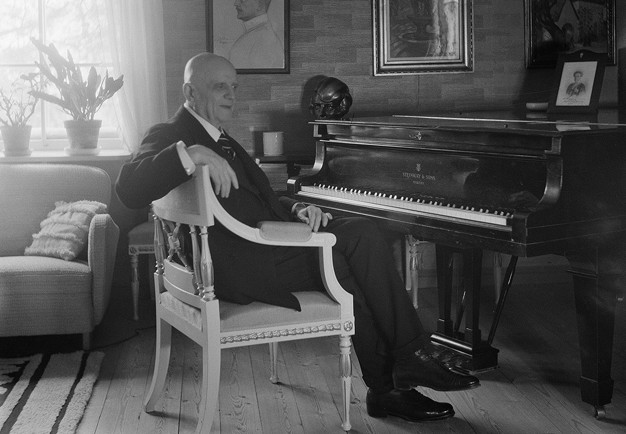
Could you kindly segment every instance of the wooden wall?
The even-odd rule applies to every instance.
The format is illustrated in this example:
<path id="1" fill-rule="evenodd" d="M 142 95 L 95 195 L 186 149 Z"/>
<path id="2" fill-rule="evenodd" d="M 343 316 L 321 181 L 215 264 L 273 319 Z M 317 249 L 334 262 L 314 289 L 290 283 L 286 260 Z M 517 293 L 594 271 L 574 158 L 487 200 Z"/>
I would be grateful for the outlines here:
<path id="1" fill-rule="evenodd" d="M 524 0 L 474 0 L 474 73 L 427 74 L 396 77 L 373 77 L 371 0 L 291 0 L 290 5 L 290 34 L 291 72 L 287 74 L 266 74 L 240 75 L 236 122 L 228 129 L 249 150 L 259 149 L 261 130 L 285 130 L 285 147 L 289 150 L 305 151 L 314 148 L 309 122 L 312 118 L 307 109 L 312 86 L 320 75 L 336 76 L 348 84 L 354 97 L 351 113 L 356 117 L 381 114 L 414 114 L 444 110 L 466 110 L 523 106 L 525 102 L 546 100 L 552 81 L 553 69 L 528 70 L 525 66 Z M 206 49 L 205 0 L 163 0 L 166 48 L 168 111 L 172 114 L 182 102 L 181 89 L 184 64 L 188 58 Z M 617 66 L 609 66 L 606 70 L 601 103 L 608 105 L 617 104 Z M 617 2 L 617 48 L 626 46 L 625 23 L 621 2 Z"/>

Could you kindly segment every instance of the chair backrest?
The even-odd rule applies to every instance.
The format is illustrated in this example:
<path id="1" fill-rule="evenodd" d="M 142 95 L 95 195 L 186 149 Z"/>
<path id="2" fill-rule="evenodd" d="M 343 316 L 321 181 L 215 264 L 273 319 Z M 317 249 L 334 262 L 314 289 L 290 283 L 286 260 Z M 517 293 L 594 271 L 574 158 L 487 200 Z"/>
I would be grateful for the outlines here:
<path id="1" fill-rule="evenodd" d="M 207 194 L 200 194 L 206 190 L 211 188 L 209 176 L 206 166 L 199 166 L 200 171 L 199 176 L 195 176 L 190 180 L 175 188 L 162 198 L 157 200 L 152 203 L 152 210 L 155 215 L 163 219 L 189 225 L 200 226 L 213 226 L 214 220 L 212 208 L 207 205 Z M 207 181 L 209 185 L 204 185 Z"/>
<path id="2" fill-rule="evenodd" d="M 176 297 L 189 304 L 199 307 L 199 300 L 188 293 L 192 290 L 194 295 L 199 295 L 206 300 L 214 300 L 212 260 L 208 242 L 207 229 L 215 223 L 214 213 L 221 213 L 228 218 L 234 220 L 221 206 L 213 192 L 207 166 L 200 166 L 192 179 L 178 186 L 162 198 L 152 202 L 152 209 L 155 219 L 155 252 L 158 274 L 161 281 L 160 289 L 169 291 Z M 181 252 L 177 232 L 184 226 L 189 227 L 193 251 L 193 264 L 187 264 L 185 252 Z M 174 255 L 178 256 L 182 265 L 171 260 Z"/>
<path id="3" fill-rule="evenodd" d="M 32 234 L 39 231 L 40 223 L 55 206 L 56 201 L 71 202 L 81 200 L 93 200 L 109 205 L 111 197 L 111 181 L 109 176 L 103 169 L 88 166 L 64 164 L 0 164 L 0 221 L 3 227 L 0 239 L 0 256 L 16 256 L 24 254 L 24 250 L 32 241 Z"/>
<path id="4" fill-rule="evenodd" d="M 153 202 L 153 212 L 161 218 L 179 223 L 198 226 L 212 226 L 215 219 L 232 232 L 244 238 L 258 238 L 258 229 L 245 225 L 230 215 L 221 205 L 214 193 L 209 174 L 208 166 L 199 166 L 192 179 L 169 192 L 166 196 Z"/>

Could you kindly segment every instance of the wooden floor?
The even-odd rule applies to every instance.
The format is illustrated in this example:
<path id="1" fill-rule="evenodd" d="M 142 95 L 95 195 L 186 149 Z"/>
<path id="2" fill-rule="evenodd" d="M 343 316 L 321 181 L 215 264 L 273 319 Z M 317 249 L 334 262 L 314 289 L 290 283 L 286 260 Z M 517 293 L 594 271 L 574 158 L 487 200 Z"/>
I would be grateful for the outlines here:
<path id="1" fill-rule="evenodd" d="M 612 404 L 606 406 L 607 417 L 603 420 L 595 420 L 591 406 L 581 401 L 578 385 L 579 360 L 572 292 L 565 284 L 526 284 L 513 287 L 493 345 L 500 349 L 499 368 L 479 375 L 482 386 L 471 391 L 444 393 L 421 390 L 434 399 L 452 403 L 456 413 L 454 418 L 435 422 L 411 424 L 395 418 L 377 419 L 368 417 L 365 407 L 366 387 L 361 378 L 358 361 L 354 357 L 351 419 L 354 433 L 411 433 L 420 432 L 499 433 L 626 433 L 626 302 L 618 305 L 613 371 L 615 386 Z M 200 355 L 196 346 L 176 332 L 173 338 L 173 357 L 159 414 L 151 415 L 142 412 L 142 402 L 151 377 L 154 348 L 154 332 L 151 301 L 146 296 L 142 301 L 140 322 L 130 320 L 129 296 L 118 300 L 112 300 L 108 316 L 96 333 L 95 344 L 106 354 L 99 379 L 78 430 L 79 434 L 190 433 L 194 431 L 200 397 Z M 219 397 L 219 411 L 212 428 L 215 433 L 323 433 L 340 432 L 340 410 L 341 396 L 338 378 L 337 340 L 319 339 L 298 343 L 282 344 L 279 359 L 280 384 L 274 385 L 268 381 L 268 354 L 266 345 L 223 351 Z M 432 329 L 435 317 L 434 291 L 422 290 L 420 294 L 420 314 L 426 327 Z M 492 302 L 487 295 L 484 299 L 483 333 L 487 334 Z"/>

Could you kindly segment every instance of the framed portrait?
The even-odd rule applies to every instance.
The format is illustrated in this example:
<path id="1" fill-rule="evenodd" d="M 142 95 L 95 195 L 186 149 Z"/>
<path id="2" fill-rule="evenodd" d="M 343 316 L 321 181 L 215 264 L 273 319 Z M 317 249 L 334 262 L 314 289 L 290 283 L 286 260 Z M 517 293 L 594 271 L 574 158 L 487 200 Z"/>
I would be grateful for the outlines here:
<path id="1" fill-rule="evenodd" d="M 526 68 L 555 67 L 560 53 L 566 53 L 581 50 L 587 50 L 606 54 L 608 65 L 615 65 L 616 61 L 615 30 L 615 0 L 525 0 L 526 60 Z"/>
<path id="2" fill-rule="evenodd" d="M 450 72 L 471 72 L 473 67 L 472 4 L 472 0 L 373 0 L 374 76 Z"/>
<path id="3" fill-rule="evenodd" d="M 267 73 L 289 73 L 289 0 L 249 0 L 245 1 L 225 0 L 206 0 L 207 42 L 207 51 L 220 55 L 230 60 L 240 74 Z"/>
<path id="4" fill-rule="evenodd" d="M 607 57 L 606 53 L 597 53 L 586 50 L 582 50 L 572 53 L 559 55 L 556 68 L 555 83 L 548 106 L 548 113 L 593 113 L 597 111 Z"/>

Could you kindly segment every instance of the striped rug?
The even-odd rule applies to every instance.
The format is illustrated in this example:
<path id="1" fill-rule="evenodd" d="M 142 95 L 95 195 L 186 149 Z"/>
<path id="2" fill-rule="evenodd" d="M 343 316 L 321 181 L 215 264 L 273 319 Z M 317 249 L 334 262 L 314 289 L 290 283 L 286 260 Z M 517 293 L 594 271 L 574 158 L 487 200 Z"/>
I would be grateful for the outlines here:
<path id="1" fill-rule="evenodd" d="M 97 379 L 104 354 L 99 352 L 73 352 L 75 353 L 44 355 L 40 354 L 22 358 L 0 359 L 0 434 L 10 433 L 15 434 L 65 434 L 74 433 L 92 393 L 93 386 Z"/>

